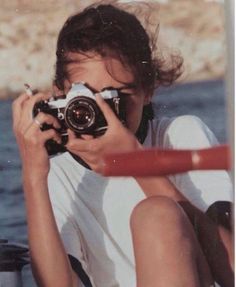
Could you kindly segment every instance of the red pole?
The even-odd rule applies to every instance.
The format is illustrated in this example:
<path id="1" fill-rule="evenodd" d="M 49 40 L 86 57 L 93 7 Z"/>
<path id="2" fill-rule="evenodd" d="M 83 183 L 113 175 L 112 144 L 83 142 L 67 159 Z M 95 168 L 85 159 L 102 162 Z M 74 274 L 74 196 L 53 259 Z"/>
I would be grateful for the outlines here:
<path id="1" fill-rule="evenodd" d="M 209 170 L 230 169 L 230 162 L 229 147 L 226 145 L 221 145 L 219 146 L 197 150 L 178 150 L 156 149 L 143 150 L 126 153 L 112 154 L 106 155 L 104 159 L 104 164 L 103 175 L 108 176 L 157 176 L 173 174 L 186 172 L 192 170 Z"/>

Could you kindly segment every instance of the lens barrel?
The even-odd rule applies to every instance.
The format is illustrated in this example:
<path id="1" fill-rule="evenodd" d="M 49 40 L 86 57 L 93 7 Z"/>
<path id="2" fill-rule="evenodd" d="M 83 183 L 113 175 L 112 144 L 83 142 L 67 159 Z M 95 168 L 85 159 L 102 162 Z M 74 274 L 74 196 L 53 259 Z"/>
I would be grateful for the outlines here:
<path id="1" fill-rule="evenodd" d="M 75 132 L 82 133 L 87 133 L 94 129 L 94 126 L 96 122 L 96 118 L 99 112 L 99 109 L 95 101 L 89 97 L 79 96 L 70 101 L 66 107 L 65 112 L 65 119 L 66 123 L 70 129 L 71 129 Z"/>

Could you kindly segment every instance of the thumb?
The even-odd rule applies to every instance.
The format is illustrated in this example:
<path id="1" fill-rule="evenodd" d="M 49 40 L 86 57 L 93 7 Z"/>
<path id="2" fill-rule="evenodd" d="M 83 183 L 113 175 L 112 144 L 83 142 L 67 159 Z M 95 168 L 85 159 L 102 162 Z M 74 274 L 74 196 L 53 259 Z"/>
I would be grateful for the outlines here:
<path id="1" fill-rule="evenodd" d="M 100 94 L 96 94 L 96 102 L 99 107 L 101 110 L 109 126 L 115 124 L 120 123 L 120 122 L 116 114 L 115 113 L 111 108 L 104 100 L 101 96 Z"/>
<path id="2" fill-rule="evenodd" d="M 68 140 L 76 139 L 77 138 L 75 134 L 71 129 L 67 129 L 68 136 Z"/>

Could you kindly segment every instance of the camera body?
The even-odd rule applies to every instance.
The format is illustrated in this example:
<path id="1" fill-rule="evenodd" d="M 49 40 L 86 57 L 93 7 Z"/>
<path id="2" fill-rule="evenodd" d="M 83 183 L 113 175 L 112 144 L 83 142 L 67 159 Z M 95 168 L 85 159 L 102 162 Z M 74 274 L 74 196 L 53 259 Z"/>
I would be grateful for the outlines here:
<path id="1" fill-rule="evenodd" d="M 64 146 L 67 142 L 68 138 L 67 131 L 68 128 L 72 130 L 78 137 L 82 134 L 88 134 L 97 137 L 105 133 L 107 127 L 107 123 L 102 112 L 96 103 L 95 95 L 83 82 L 72 84 L 72 87 L 64 97 L 52 98 L 46 101 L 41 101 L 35 104 L 33 111 L 33 118 L 40 112 L 49 114 L 55 117 L 60 122 L 61 127 L 58 131 L 62 139 L 62 144 L 60 145 L 51 140 L 50 140 L 45 144 L 49 154 L 54 154 L 59 152 L 63 152 L 66 150 Z M 121 121 L 121 122 L 125 123 L 125 105 L 123 97 L 120 97 L 118 91 L 114 89 L 108 89 L 98 93 L 106 102 Z M 52 128 L 52 125 L 42 124 L 42 130 L 46 130 Z"/>

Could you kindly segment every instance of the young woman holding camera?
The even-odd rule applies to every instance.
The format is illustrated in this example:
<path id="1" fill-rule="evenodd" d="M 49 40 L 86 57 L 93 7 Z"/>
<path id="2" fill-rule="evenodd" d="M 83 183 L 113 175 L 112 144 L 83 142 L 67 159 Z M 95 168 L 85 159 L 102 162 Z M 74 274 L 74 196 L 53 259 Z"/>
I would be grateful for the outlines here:
<path id="1" fill-rule="evenodd" d="M 231 200 L 231 184 L 227 173 L 223 171 L 195 172 L 169 177 L 131 178 L 106 178 L 101 175 L 104 154 L 112 152 L 132 151 L 155 146 L 175 148 L 198 148 L 210 146 L 217 143 L 214 136 L 204 124 L 196 117 L 186 116 L 176 118 L 166 124 L 152 118 L 151 99 L 156 87 L 173 83 L 181 72 L 182 58 L 172 56 L 172 65 L 168 67 L 162 58 L 154 58 L 151 43 L 147 33 L 134 15 L 118 8 L 114 5 L 94 5 L 71 17 L 67 20 L 58 37 L 56 71 L 54 90 L 57 95 L 67 94 L 73 83 L 85 83 L 94 92 L 97 103 L 107 122 L 107 131 L 98 138 L 86 133 L 79 136 L 69 129 L 66 147 L 67 151 L 50 159 L 45 144 L 49 139 L 61 144 L 60 123 L 56 117 L 41 111 L 33 119 L 32 111 L 36 103 L 51 98 L 50 94 L 38 93 L 33 96 L 23 94 L 13 103 L 13 125 L 20 151 L 23 168 L 23 181 L 27 213 L 30 250 L 34 274 L 39 286 L 84 286 L 118 286 L 124 287 L 133 286 L 143 287 L 162 286 L 214 286 L 214 280 L 224 286 L 233 286 L 232 257 L 232 245 L 230 228 L 218 220 L 226 217 L 224 212 L 217 218 L 219 202 Z M 107 89 L 117 90 L 125 100 L 126 120 L 124 125 L 99 93 Z M 51 129 L 41 130 L 44 123 L 51 125 Z M 209 212 L 214 215 L 217 220 L 213 220 L 208 216 Z"/>

